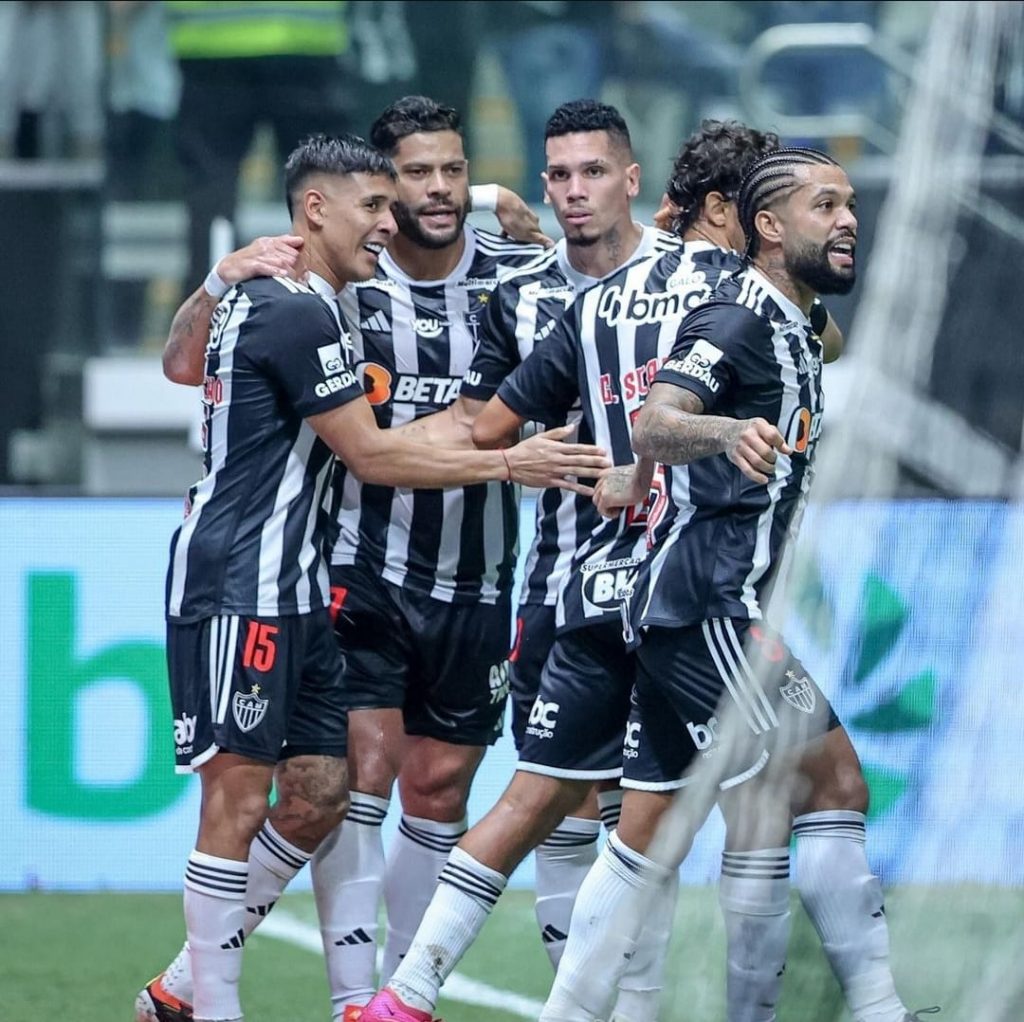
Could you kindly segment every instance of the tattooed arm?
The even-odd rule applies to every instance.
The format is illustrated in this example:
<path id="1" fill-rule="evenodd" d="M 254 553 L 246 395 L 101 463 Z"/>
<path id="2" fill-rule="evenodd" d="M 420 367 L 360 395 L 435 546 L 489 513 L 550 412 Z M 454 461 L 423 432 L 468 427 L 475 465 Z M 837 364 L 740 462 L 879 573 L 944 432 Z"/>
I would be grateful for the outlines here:
<path id="1" fill-rule="evenodd" d="M 220 299 L 209 294 L 202 284 L 178 309 L 172 321 L 162 360 L 164 375 L 173 382 L 186 385 L 197 385 L 203 383 L 206 345 L 209 337 L 210 319 Z M 230 286 L 253 277 L 266 276 L 293 276 L 304 239 L 294 234 L 271 237 L 262 237 L 221 259 L 216 269 L 224 284 Z"/>
<path id="2" fill-rule="evenodd" d="M 667 464 L 686 464 L 701 458 L 724 453 L 748 478 L 758 483 L 767 483 L 774 472 L 777 451 L 787 454 L 792 453 L 777 428 L 761 418 L 741 420 L 721 416 L 703 415 L 704 405 L 694 393 L 672 384 L 654 383 L 634 428 L 632 443 L 636 454 Z"/>

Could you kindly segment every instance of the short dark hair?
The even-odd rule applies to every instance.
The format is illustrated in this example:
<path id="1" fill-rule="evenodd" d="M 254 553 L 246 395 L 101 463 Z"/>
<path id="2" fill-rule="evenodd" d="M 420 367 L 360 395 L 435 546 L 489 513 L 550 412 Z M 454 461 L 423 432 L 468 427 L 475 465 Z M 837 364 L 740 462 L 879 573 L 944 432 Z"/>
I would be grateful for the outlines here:
<path id="1" fill-rule="evenodd" d="M 742 182 L 737 200 L 739 220 L 747 240 L 745 255 L 749 258 L 758 254 L 761 240 L 755 225 L 756 214 L 791 194 L 800 184 L 796 175 L 796 167 L 811 165 L 838 166 L 837 162 L 825 153 L 809 148 L 792 147 L 779 149 L 759 159 L 749 170 Z"/>
<path id="2" fill-rule="evenodd" d="M 453 108 L 420 94 L 401 98 L 386 108 L 374 122 L 370 130 L 370 138 L 373 144 L 389 156 L 394 156 L 402 139 L 414 133 L 425 132 L 453 131 L 460 135 L 462 131 L 460 114 Z"/>
<path id="3" fill-rule="evenodd" d="M 700 128 L 684 141 L 673 163 L 671 175 L 666 186 L 666 195 L 680 210 L 673 228 L 681 235 L 693 225 L 699 217 L 705 199 L 710 192 L 718 192 L 728 199 L 736 200 L 744 176 L 758 159 L 779 148 L 779 137 L 775 134 L 750 128 L 736 121 L 722 121 L 707 119 L 701 122 Z"/>
<path id="4" fill-rule="evenodd" d="M 337 175 L 346 175 L 358 173 L 386 176 L 393 181 L 397 176 L 391 160 L 376 148 L 360 137 L 350 134 L 334 136 L 317 134 L 305 138 L 288 157 L 285 164 L 285 194 L 289 217 L 294 215 L 294 199 L 309 176 L 318 173 Z"/>
<path id="5" fill-rule="evenodd" d="M 580 99 L 565 103 L 558 107 L 546 122 L 544 140 L 576 133 L 606 131 L 613 142 L 620 145 L 632 156 L 632 146 L 628 127 L 623 117 L 615 107 L 592 99 Z"/>

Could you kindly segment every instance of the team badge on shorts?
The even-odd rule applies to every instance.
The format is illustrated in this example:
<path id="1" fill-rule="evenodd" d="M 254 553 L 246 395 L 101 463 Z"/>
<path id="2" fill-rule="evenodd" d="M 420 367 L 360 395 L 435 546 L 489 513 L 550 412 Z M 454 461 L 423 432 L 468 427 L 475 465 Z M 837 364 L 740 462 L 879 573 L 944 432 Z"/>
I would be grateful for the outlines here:
<path id="1" fill-rule="evenodd" d="M 789 704 L 799 711 L 808 714 L 813 713 L 816 703 L 816 695 L 814 687 L 806 677 L 798 678 L 795 672 L 790 670 L 785 673 L 789 683 L 780 687 L 780 693 Z"/>
<path id="2" fill-rule="evenodd" d="M 253 684 L 250 693 L 235 693 L 232 703 L 232 710 L 235 721 L 238 727 L 244 734 L 256 728 L 264 718 L 269 702 L 269 698 L 261 698 L 259 694 L 261 687 L 257 684 Z"/>

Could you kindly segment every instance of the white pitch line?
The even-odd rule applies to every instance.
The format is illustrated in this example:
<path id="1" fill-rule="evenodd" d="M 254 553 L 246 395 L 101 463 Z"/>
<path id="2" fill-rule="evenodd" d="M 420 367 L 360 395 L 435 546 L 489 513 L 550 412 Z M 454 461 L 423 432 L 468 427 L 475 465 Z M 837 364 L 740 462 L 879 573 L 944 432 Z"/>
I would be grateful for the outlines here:
<path id="1" fill-rule="evenodd" d="M 444 984 L 443 993 L 446 998 L 470 1005 L 500 1010 L 528 1019 L 537 1020 L 543 1007 L 542 1002 L 508 991 L 499 989 L 457 973 L 452 973 Z M 318 929 L 279 908 L 263 920 L 252 935 L 270 937 L 319 954 L 324 953 Z"/>

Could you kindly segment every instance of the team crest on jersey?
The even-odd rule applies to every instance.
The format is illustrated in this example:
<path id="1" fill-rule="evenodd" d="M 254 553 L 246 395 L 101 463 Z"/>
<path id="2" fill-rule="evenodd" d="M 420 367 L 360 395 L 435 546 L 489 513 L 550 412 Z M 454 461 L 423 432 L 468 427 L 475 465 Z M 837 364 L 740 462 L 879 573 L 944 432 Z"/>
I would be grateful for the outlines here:
<path id="1" fill-rule="evenodd" d="M 805 677 L 799 679 L 794 671 L 788 670 L 785 675 L 789 683 L 780 687 L 780 693 L 789 704 L 799 711 L 810 715 L 814 711 L 816 704 L 816 694 L 813 684 Z"/>
<path id="2" fill-rule="evenodd" d="M 244 733 L 250 732 L 260 724 L 264 718 L 269 704 L 269 698 L 264 698 L 259 695 L 261 689 L 259 684 L 253 684 L 249 693 L 235 692 L 232 703 L 232 711 L 234 719 L 239 729 Z"/>

